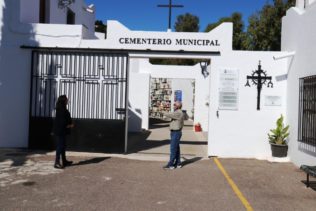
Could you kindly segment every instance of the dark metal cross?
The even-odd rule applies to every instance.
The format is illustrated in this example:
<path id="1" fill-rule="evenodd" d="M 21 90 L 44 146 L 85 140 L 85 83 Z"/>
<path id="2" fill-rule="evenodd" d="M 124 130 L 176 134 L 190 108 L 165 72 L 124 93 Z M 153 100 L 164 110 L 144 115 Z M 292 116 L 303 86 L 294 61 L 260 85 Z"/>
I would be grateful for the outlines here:
<path id="1" fill-rule="evenodd" d="M 168 29 L 171 29 L 171 20 L 172 12 L 172 8 L 179 8 L 184 6 L 182 5 L 174 5 L 172 4 L 172 0 L 169 0 L 169 4 L 167 5 L 156 5 L 159 7 L 168 7 L 169 9 L 169 20 Z"/>
<path id="2" fill-rule="evenodd" d="M 261 68 L 261 61 L 259 61 L 258 70 L 254 71 L 253 72 L 251 76 L 247 76 L 247 83 L 244 85 L 250 87 L 249 80 L 252 80 L 252 83 L 255 85 L 257 85 L 257 92 L 258 90 L 257 97 L 257 110 L 260 110 L 260 100 L 262 85 L 265 85 L 268 79 L 269 81 L 267 85 L 268 89 L 269 87 L 273 88 L 272 78 L 271 76 L 267 76 L 266 71 L 263 71 Z"/>

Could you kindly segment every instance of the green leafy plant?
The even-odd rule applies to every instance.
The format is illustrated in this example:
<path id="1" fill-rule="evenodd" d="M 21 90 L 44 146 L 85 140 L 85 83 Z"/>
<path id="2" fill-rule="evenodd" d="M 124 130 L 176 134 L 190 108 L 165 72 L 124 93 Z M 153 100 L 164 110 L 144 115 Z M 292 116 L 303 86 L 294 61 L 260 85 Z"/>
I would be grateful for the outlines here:
<path id="1" fill-rule="evenodd" d="M 287 145 L 286 139 L 289 135 L 288 129 L 289 131 L 289 125 L 288 125 L 284 127 L 283 119 L 284 120 L 283 115 L 282 114 L 277 120 L 276 123 L 276 128 L 270 130 L 271 134 L 269 133 L 268 135 L 270 144 L 271 143 L 281 145 Z"/>

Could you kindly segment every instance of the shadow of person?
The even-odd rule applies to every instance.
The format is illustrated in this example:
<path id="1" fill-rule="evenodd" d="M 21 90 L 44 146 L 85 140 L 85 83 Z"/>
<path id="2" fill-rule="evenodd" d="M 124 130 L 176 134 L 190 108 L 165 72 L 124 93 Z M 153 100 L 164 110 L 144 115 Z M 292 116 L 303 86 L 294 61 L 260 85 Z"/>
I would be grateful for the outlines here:
<path id="1" fill-rule="evenodd" d="M 78 166 L 82 165 L 95 164 L 99 163 L 103 161 L 112 158 L 110 157 L 98 157 L 96 158 L 92 158 L 87 160 L 81 161 L 79 161 L 78 163 L 74 163 L 70 166 Z"/>
<path id="2" fill-rule="evenodd" d="M 182 162 L 182 166 L 185 166 L 193 163 L 198 161 L 202 159 L 202 157 L 196 157 L 189 159 L 188 159 L 184 157 L 182 157 L 183 161 Z"/>
<path id="3" fill-rule="evenodd" d="M 143 151 L 148 150 L 170 144 L 170 140 L 166 139 L 164 140 L 159 141 L 155 140 L 146 140 L 141 142 L 135 143 L 129 149 L 127 154 L 135 153 Z"/>

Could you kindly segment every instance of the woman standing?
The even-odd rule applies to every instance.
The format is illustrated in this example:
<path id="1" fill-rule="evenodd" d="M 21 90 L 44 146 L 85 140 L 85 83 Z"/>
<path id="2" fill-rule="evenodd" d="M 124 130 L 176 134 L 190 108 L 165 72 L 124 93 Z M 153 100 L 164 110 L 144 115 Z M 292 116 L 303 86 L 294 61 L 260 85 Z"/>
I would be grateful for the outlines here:
<path id="1" fill-rule="evenodd" d="M 67 109 L 68 100 L 66 96 L 67 95 L 60 95 L 58 99 L 56 105 L 56 115 L 54 123 L 54 132 L 56 139 L 57 146 L 56 147 L 56 157 L 54 167 L 60 169 L 61 169 L 72 164 L 72 161 L 68 161 L 66 158 L 66 135 L 70 134 L 70 128 L 73 128 L 72 120 L 69 112 Z M 62 160 L 62 165 L 60 162 L 60 156 Z"/>

